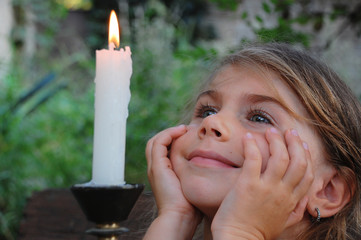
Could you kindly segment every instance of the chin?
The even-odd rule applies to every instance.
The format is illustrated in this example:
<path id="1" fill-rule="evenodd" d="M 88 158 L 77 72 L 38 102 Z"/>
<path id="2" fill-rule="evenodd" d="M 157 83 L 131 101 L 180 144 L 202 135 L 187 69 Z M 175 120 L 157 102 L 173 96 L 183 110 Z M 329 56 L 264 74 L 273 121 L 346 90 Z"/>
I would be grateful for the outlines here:
<path id="1" fill-rule="evenodd" d="M 202 176 L 190 176 L 183 181 L 181 183 L 184 195 L 188 201 L 202 212 L 209 217 L 211 217 L 215 214 L 222 202 L 225 197 L 231 188 L 232 184 L 226 181 L 218 181 L 217 177 L 210 179 L 206 177 Z"/>

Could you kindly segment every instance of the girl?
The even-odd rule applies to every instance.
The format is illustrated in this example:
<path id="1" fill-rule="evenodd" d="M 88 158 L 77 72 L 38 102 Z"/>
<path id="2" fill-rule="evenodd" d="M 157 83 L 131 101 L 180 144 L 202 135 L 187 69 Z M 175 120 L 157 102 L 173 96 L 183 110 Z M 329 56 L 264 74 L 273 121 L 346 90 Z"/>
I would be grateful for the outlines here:
<path id="1" fill-rule="evenodd" d="M 361 106 L 349 89 L 328 67 L 301 51 L 295 50 L 285 44 L 274 43 L 249 47 L 224 59 L 205 84 L 197 97 L 193 117 L 187 126 L 182 125 L 162 131 L 148 142 L 146 150 L 149 178 L 158 208 L 158 215 L 147 231 L 145 239 L 191 239 L 200 221 L 204 217 L 204 239 L 361 239 L 360 226 L 360 209 L 361 133 Z"/>

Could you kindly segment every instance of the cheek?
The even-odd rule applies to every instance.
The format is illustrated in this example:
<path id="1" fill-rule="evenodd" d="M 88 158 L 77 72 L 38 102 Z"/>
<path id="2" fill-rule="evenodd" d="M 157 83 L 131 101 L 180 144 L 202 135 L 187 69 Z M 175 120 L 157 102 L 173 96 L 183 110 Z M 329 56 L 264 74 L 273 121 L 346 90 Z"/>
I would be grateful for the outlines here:
<path id="1" fill-rule="evenodd" d="M 185 150 L 187 147 L 187 137 L 188 133 L 185 134 L 174 140 L 173 141 L 171 145 L 170 151 L 170 155 L 171 157 L 175 155 L 179 155 L 179 154 L 184 152 L 184 148 Z"/>
<path id="2" fill-rule="evenodd" d="M 183 135 L 173 141 L 171 147 L 170 151 L 170 155 L 171 159 L 175 158 L 179 158 L 181 156 L 187 156 L 187 153 L 189 153 L 189 150 L 197 137 L 196 127 L 187 126 L 187 132 Z"/>
<path id="3" fill-rule="evenodd" d="M 176 173 L 177 175 L 177 172 L 184 163 L 184 159 L 187 155 L 187 150 L 189 147 L 189 134 L 187 131 L 187 133 L 178 138 L 173 141 L 171 146 L 169 154 L 171 162 Z"/>

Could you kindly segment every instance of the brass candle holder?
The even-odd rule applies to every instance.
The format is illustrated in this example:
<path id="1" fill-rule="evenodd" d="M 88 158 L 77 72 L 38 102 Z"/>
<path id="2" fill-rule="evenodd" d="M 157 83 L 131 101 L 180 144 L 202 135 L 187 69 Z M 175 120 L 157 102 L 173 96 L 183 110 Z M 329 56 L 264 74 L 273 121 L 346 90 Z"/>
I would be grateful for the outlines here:
<path id="1" fill-rule="evenodd" d="M 96 227 L 86 231 L 86 233 L 97 236 L 99 240 L 114 240 L 119 239 L 118 236 L 125 232 L 130 231 L 126 227 L 121 227 L 120 223 L 128 218 L 128 216 L 142 192 L 144 188 L 144 184 L 129 184 L 109 186 L 98 186 L 87 183 L 85 184 L 76 184 L 71 187 L 71 191 L 76 199 L 86 217 L 90 221 L 95 223 Z"/>

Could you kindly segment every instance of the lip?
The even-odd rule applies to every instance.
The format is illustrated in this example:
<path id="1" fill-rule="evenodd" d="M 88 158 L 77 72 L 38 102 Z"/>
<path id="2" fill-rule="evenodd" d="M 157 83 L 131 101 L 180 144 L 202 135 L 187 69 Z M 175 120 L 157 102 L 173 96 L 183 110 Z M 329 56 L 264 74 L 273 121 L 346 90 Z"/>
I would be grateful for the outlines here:
<path id="1" fill-rule="evenodd" d="M 190 162 L 194 163 L 195 165 L 203 167 L 216 168 L 238 168 L 237 164 L 236 164 L 228 159 L 217 153 L 212 151 L 199 150 L 195 150 L 190 154 L 188 158 Z"/>

